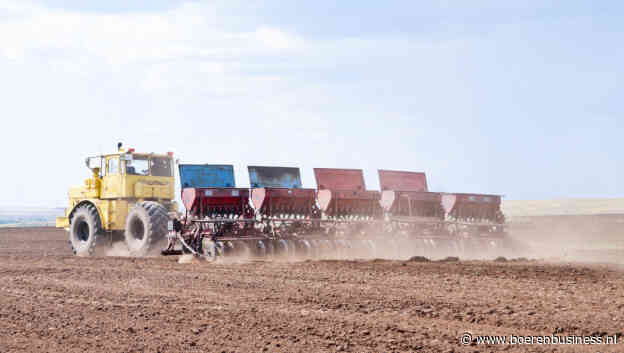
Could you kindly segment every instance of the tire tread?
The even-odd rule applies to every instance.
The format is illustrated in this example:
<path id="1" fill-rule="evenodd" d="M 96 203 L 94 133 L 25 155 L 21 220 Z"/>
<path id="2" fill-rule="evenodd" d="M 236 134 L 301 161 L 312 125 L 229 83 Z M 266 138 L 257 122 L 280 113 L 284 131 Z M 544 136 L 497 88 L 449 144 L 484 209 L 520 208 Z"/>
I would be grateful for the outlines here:
<path id="1" fill-rule="evenodd" d="M 139 254 L 143 254 L 148 252 L 162 240 L 166 237 L 167 233 L 168 212 L 166 208 L 158 202 L 150 201 L 144 201 L 136 204 L 136 208 L 143 208 L 148 216 L 149 220 L 145 225 L 145 237 L 147 237 L 144 248 L 134 251 Z"/>
<path id="2" fill-rule="evenodd" d="M 99 242 L 98 241 L 103 231 L 99 214 L 96 207 L 90 203 L 85 203 L 75 209 L 70 217 L 70 225 L 72 220 L 75 213 L 82 210 L 86 210 L 87 216 L 93 220 L 94 229 L 93 234 L 93 240 L 90 245 L 86 254 L 90 256 L 94 254 Z M 71 240 L 72 235 L 70 229 L 70 239 L 69 241 L 73 254 L 77 254 L 77 251 L 73 244 Z"/>

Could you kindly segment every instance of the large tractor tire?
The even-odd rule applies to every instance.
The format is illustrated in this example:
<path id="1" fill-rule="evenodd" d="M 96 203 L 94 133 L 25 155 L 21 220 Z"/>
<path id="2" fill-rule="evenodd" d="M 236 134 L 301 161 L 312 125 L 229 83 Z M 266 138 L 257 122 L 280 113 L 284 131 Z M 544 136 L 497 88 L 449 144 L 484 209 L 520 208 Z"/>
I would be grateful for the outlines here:
<path id="1" fill-rule="evenodd" d="M 131 255 L 136 256 L 145 256 L 158 246 L 163 244 L 168 232 L 167 224 L 168 222 L 168 212 L 166 208 L 157 202 L 146 201 L 137 204 L 130 212 L 127 217 L 125 228 L 125 242 Z"/>
<path id="2" fill-rule="evenodd" d="M 103 237 L 101 222 L 97 209 L 92 204 L 86 204 L 78 207 L 74 212 L 70 220 L 69 241 L 74 254 L 80 256 L 89 256 L 94 254 L 99 238 Z"/>

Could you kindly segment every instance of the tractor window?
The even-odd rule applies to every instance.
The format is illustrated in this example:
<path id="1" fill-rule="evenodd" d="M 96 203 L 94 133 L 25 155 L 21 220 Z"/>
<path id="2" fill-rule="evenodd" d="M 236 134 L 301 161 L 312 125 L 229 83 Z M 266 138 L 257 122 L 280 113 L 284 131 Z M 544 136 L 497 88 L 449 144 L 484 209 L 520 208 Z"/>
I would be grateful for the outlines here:
<path id="1" fill-rule="evenodd" d="M 151 174 L 153 176 L 161 176 L 168 177 L 172 176 L 171 167 L 171 163 L 169 158 L 156 157 L 152 159 Z"/>
<path id="2" fill-rule="evenodd" d="M 131 175 L 138 175 L 145 176 L 149 175 L 149 161 L 146 157 L 142 157 L 134 156 L 133 160 L 126 160 L 126 174 Z"/>
<path id="3" fill-rule="evenodd" d="M 107 175 L 110 175 L 119 174 L 119 159 L 116 157 L 110 157 L 112 158 L 108 159 L 108 168 Z"/>

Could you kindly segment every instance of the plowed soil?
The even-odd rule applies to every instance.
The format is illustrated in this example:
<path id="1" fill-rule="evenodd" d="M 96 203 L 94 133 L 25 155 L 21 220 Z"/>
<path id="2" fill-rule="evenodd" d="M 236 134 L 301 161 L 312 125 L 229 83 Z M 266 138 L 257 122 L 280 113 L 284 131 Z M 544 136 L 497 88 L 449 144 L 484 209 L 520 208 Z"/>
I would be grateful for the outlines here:
<path id="1" fill-rule="evenodd" d="M 0 229 L 0 352 L 34 351 L 69 352 L 100 351 L 225 352 L 237 351 L 302 352 L 338 351 L 361 352 L 500 352 L 623 352 L 624 345 L 498 345 L 460 345 L 460 336 L 467 331 L 475 335 L 615 335 L 623 342 L 624 322 L 624 271 L 615 264 L 572 264 L 537 261 L 484 261 L 428 262 L 377 260 L 279 262 L 261 261 L 220 264 L 202 262 L 179 265 L 176 257 L 133 258 L 111 257 L 78 258 L 70 254 L 66 232 L 52 229 Z"/>

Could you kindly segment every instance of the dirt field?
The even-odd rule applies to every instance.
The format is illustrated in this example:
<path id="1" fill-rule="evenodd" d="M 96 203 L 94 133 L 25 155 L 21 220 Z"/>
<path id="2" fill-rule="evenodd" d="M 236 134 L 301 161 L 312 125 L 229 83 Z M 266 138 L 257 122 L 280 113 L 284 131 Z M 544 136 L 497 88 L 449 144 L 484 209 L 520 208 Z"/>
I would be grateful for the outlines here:
<path id="1" fill-rule="evenodd" d="M 378 352 L 400 351 L 447 352 L 578 352 L 622 352 L 624 345 L 468 345 L 460 345 L 460 338 L 466 330 L 475 335 L 615 335 L 623 342 L 624 322 L 624 270 L 616 265 L 547 263 L 538 261 L 516 262 L 473 261 L 448 263 L 434 262 L 425 263 L 381 260 L 365 261 L 308 261 L 292 263 L 256 262 L 225 264 L 198 263 L 178 264 L 175 256 L 137 259 L 112 257 L 80 258 L 71 256 L 65 232 L 52 229 L 0 229 L 0 351 L 47 351 L 60 352 L 107 351 L 215 352 L 246 351 L 312 352 L 323 351 Z"/>

